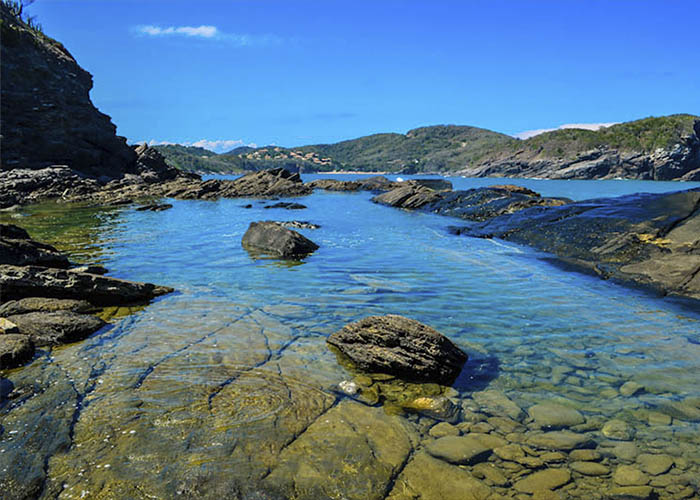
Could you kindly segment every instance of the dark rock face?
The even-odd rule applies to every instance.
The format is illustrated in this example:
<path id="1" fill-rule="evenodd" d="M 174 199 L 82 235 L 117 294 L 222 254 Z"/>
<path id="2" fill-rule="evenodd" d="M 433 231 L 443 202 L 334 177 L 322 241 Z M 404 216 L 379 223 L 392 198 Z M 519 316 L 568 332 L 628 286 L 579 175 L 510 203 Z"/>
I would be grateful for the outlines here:
<path id="1" fill-rule="evenodd" d="M 34 266 L 24 266 L 0 265 L 0 287 L 3 302 L 31 297 L 67 298 L 69 299 L 86 300 L 95 305 L 103 306 L 122 305 L 145 303 L 157 296 L 172 292 L 171 288 L 158 286 L 148 283 L 134 282 L 85 273 Z"/>
<path id="2" fill-rule="evenodd" d="M 459 191 L 438 192 L 422 186 L 414 185 L 407 185 L 372 198 L 374 202 L 398 208 L 415 209 L 476 221 L 484 221 L 502 214 L 511 213 L 535 206 L 553 206 L 564 205 L 568 200 L 556 198 L 544 198 L 533 192 L 524 192 L 511 186 L 505 186 L 481 188 Z"/>
<path id="3" fill-rule="evenodd" d="M 588 200 L 557 207 L 533 208 L 499 216 L 481 224 L 457 230 L 458 234 L 480 237 L 496 237 L 528 245 L 553 253 L 567 262 L 592 270 L 601 276 L 651 287 L 665 293 L 700 299 L 700 188 L 673 193 L 629 195 L 617 198 Z"/>
<path id="4" fill-rule="evenodd" d="M 683 138 L 681 142 L 669 148 L 657 150 L 651 153 L 620 151 L 608 148 L 597 148 L 581 154 L 572 159 L 562 159 L 540 158 L 536 152 L 528 153 L 524 151 L 508 157 L 490 159 L 478 165 L 461 170 L 457 174 L 473 177 L 534 177 L 556 179 L 613 179 L 618 178 L 648 180 L 676 180 L 695 181 L 700 180 L 700 121 L 696 121 L 693 134 Z"/>
<path id="5" fill-rule="evenodd" d="M 29 336 L 20 334 L 6 334 L 0 336 L 0 369 L 7 369 L 16 367 L 22 365 L 33 358 L 35 351 L 34 346 Z"/>
<path id="6" fill-rule="evenodd" d="M 50 245 L 45 244 L 32 240 L 26 231 L 14 225 L 0 224 L 0 264 L 23 265 L 35 265 L 59 268 L 67 268 L 70 264 L 67 258 L 56 249 Z"/>
<path id="7" fill-rule="evenodd" d="M 242 240 L 242 245 L 246 248 L 254 252 L 259 252 L 284 258 L 300 258 L 313 252 L 320 247 L 310 240 L 295 231 L 286 228 L 280 223 L 269 221 L 251 223 Z"/>
<path id="8" fill-rule="evenodd" d="M 157 212 L 166 210 L 171 208 L 174 206 L 171 204 L 148 204 L 150 205 L 146 205 L 136 208 L 137 211 L 150 211 Z"/>
<path id="9" fill-rule="evenodd" d="M 124 138 L 116 136 L 116 128 L 107 116 L 99 112 L 90 101 L 89 94 L 93 82 L 91 75 L 81 68 L 67 50 L 60 43 L 32 30 L 12 15 L 6 6 L 2 4 L 2 38 L 1 61 L 2 81 L 1 108 L 3 138 L 2 171 L 17 168 L 39 169 L 56 164 L 64 164 L 84 174 L 95 177 L 103 176 L 118 177 L 132 167 L 136 158 L 134 152 L 128 147 Z"/>
<path id="10" fill-rule="evenodd" d="M 57 345 L 82 340 L 103 327 L 106 323 L 98 317 L 88 314 L 81 314 L 69 311 L 57 311 L 55 312 L 34 312 L 9 316 L 7 319 L 17 325 L 21 334 L 29 336 L 35 345 L 42 346 Z"/>
<path id="11" fill-rule="evenodd" d="M 457 377 L 469 357 L 446 337 L 428 326 L 411 319 L 396 315 L 368 317 L 354 323 L 350 323 L 328 338 L 328 343 L 350 358 L 359 369 L 366 371 L 390 374 L 409 380 L 449 384 Z"/>

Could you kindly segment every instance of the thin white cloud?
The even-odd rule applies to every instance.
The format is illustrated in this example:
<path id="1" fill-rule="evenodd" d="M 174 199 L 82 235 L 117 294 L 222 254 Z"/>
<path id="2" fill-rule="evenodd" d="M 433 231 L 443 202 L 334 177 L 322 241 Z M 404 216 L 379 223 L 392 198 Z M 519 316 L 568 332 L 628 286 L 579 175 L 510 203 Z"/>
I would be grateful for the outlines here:
<path id="1" fill-rule="evenodd" d="M 525 131 L 512 135 L 515 137 L 521 139 L 527 139 L 546 132 L 564 129 L 571 129 L 598 130 L 601 128 L 608 127 L 619 123 L 621 122 L 607 122 L 605 123 L 589 123 L 569 124 L 565 124 L 555 128 L 539 129 Z"/>
<path id="2" fill-rule="evenodd" d="M 274 35 L 253 35 L 247 34 L 227 33 L 220 30 L 215 26 L 210 25 L 192 26 L 170 26 L 164 27 L 153 25 L 142 25 L 134 27 L 134 31 L 139 35 L 153 37 L 171 37 L 176 36 L 190 38 L 196 38 L 226 42 L 240 47 L 247 46 L 262 46 L 278 44 L 282 42 L 281 38 Z"/>
<path id="3" fill-rule="evenodd" d="M 144 142 L 151 146 L 158 145 L 174 145 L 179 144 L 185 146 L 190 146 L 199 147 L 218 153 L 227 152 L 239 146 L 257 147 L 256 143 L 250 143 L 246 144 L 243 140 L 215 140 L 201 139 L 197 141 L 191 141 L 179 143 L 152 139 L 151 140 L 137 142 L 140 144 Z"/>
<path id="4" fill-rule="evenodd" d="M 182 26 L 176 27 L 172 26 L 163 28 L 158 26 L 150 25 L 143 25 L 136 28 L 137 32 L 145 35 L 154 36 L 168 36 L 177 35 L 189 37 L 214 38 L 219 34 L 219 30 L 215 26 L 203 25 L 197 27 L 189 26 Z"/>

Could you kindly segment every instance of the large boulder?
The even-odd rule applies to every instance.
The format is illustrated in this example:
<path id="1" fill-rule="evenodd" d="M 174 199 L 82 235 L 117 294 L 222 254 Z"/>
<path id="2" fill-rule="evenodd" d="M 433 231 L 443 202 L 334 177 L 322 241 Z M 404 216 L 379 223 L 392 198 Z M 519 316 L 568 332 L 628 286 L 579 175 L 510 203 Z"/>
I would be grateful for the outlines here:
<path id="1" fill-rule="evenodd" d="M 66 256 L 50 245 L 38 242 L 31 239 L 25 230 L 17 226 L 6 224 L 0 224 L 0 264 L 23 265 L 35 265 L 59 268 L 67 268 L 70 264 Z"/>
<path id="2" fill-rule="evenodd" d="M 146 283 L 127 281 L 93 274 L 57 269 L 34 266 L 22 266 L 0 265 L 0 287 L 3 302 L 30 297 L 44 297 L 86 300 L 95 305 L 102 306 L 109 306 L 145 303 L 157 296 L 172 292 L 172 288 Z"/>
<path id="3" fill-rule="evenodd" d="M 29 336 L 20 334 L 5 334 L 0 336 L 0 370 L 12 368 L 19 366 L 32 359 L 34 355 L 35 349 L 33 344 Z"/>
<path id="4" fill-rule="evenodd" d="M 103 327 L 106 323 L 98 317 L 88 314 L 81 314 L 69 311 L 57 311 L 55 312 L 34 312 L 9 316 L 8 320 L 17 325 L 21 334 L 30 337 L 32 342 L 38 346 L 58 345 L 82 340 Z"/>
<path id="5" fill-rule="evenodd" d="M 364 371 L 390 374 L 409 380 L 450 384 L 459 374 L 468 356 L 449 339 L 432 328 L 417 321 L 397 315 L 371 316 L 347 325 L 329 337 L 327 342 L 346 356 L 360 369 Z"/>
<path id="6" fill-rule="evenodd" d="M 94 312 L 98 309 L 86 300 L 62 299 L 39 297 L 30 297 L 22 299 L 9 301 L 0 305 L 0 317 L 6 317 L 10 315 L 24 314 L 31 312 L 43 312 L 70 311 L 80 313 L 87 313 Z"/>
<path id="7" fill-rule="evenodd" d="M 253 252 L 258 252 L 284 258 L 300 258 L 313 252 L 319 248 L 317 244 L 295 231 L 285 228 L 281 223 L 270 221 L 265 221 L 261 222 L 252 222 L 243 237 L 242 244 L 245 248 Z"/>

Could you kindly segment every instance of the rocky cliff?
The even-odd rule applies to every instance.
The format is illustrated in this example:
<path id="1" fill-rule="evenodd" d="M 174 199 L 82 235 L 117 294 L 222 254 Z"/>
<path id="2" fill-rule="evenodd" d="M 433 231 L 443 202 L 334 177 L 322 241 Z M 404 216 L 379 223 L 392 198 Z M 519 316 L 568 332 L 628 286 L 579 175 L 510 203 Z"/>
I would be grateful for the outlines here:
<path id="1" fill-rule="evenodd" d="M 681 134 L 663 147 L 646 148 L 641 144 L 624 146 L 615 144 L 615 139 L 606 144 L 607 137 L 597 138 L 591 131 L 555 131 L 542 140 L 536 137 L 501 151 L 494 151 L 481 162 L 459 170 L 460 175 L 472 177 L 534 177 L 554 179 L 611 179 L 670 180 L 700 181 L 700 120 L 695 120 L 689 132 Z M 642 129 L 637 132 L 640 136 L 658 134 L 659 122 L 673 117 L 645 119 L 613 127 L 624 127 L 632 124 L 645 122 L 649 124 L 648 129 Z M 577 135 L 593 136 L 582 142 Z M 638 137 L 634 142 L 643 142 Z M 586 143 L 592 145 L 585 148 Z M 566 135 L 571 137 L 556 137 Z"/>
<path id="2" fill-rule="evenodd" d="M 97 110 L 90 100 L 89 93 L 93 84 L 91 75 L 80 67 L 68 51 L 59 43 L 23 22 L 3 3 L 1 7 L 2 18 L 1 35 L 1 119 L 0 129 L 2 152 L 1 167 L 3 171 L 18 169 L 39 169 L 52 165 L 65 165 L 82 174 L 96 178 L 119 178 L 126 172 L 135 172 L 136 155 L 123 138 L 116 135 L 116 129 L 108 116 Z"/>

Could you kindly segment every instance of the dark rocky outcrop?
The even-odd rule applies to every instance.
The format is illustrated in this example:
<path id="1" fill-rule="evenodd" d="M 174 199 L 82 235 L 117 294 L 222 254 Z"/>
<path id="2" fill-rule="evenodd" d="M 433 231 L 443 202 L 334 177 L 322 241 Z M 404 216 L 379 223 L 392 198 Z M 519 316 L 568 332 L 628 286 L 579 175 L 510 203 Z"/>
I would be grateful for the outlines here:
<path id="1" fill-rule="evenodd" d="M 157 212 L 167 210 L 173 207 L 173 205 L 171 204 L 163 204 L 153 203 L 155 204 L 150 204 L 142 206 L 141 206 L 135 209 L 138 211 L 150 211 Z"/>
<path id="2" fill-rule="evenodd" d="M 399 187 L 402 183 L 391 181 L 383 176 L 374 176 L 354 181 L 343 181 L 335 179 L 317 179 L 308 183 L 309 186 L 315 189 L 321 189 L 333 191 L 373 191 L 380 192 L 387 191 Z"/>
<path id="3" fill-rule="evenodd" d="M 136 156 L 123 137 L 118 137 L 109 117 L 99 112 L 90 101 L 89 93 L 93 83 L 91 75 L 80 67 L 63 45 L 31 28 L 15 16 L 6 5 L 2 4 L 2 47 L 1 51 L 2 91 L 1 99 L 2 131 L 2 171 L 18 168 L 40 169 L 57 164 L 68 165 L 75 170 L 91 177 L 117 177 L 133 168 Z"/>
<path id="4" fill-rule="evenodd" d="M 449 384 L 457 377 L 468 358 L 466 354 L 446 337 L 430 327 L 411 319 L 396 315 L 371 316 L 347 325 L 328 338 L 328 343 L 350 359 L 359 370 L 390 374 L 409 380 Z"/>
<path id="5" fill-rule="evenodd" d="M 0 370 L 12 368 L 22 365 L 33 358 L 35 352 L 35 348 L 29 336 L 20 334 L 4 334 L 0 336 Z"/>
<path id="6" fill-rule="evenodd" d="M 700 188 L 680 192 L 657 194 L 635 194 L 616 198 L 588 200 L 557 207 L 538 207 L 499 216 L 478 225 L 457 229 L 456 233 L 479 237 L 496 237 L 528 245 L 554 254 L 564 261 L 593 271 L 604 278 L 610 278 L 650 287 L 664 293 L 700 299 Z"/>
<path id="7" fill-rule="evenodd" d="M 531 191 L 525 192 L 518 186 L 504 186 L 479 188 L 462 191 L 454 191 L 438 192 L 419 185 L 407 185 L 372 198 L 374 202 L 398 208 L 411 209 L 418 209 L 434 213 L 476 221 L 483 221 L 500 215 L 514 212 L 535 206 L 555 206 L 564 205 L 569 200 L 558 198 L 547 198 Z"/>
<path id="8" fill-rule="evenodd" d="M 264 206 L 263 209 L 279 208 L 291 210 L 296 210 L 305 209 L 308 207 L 300 203 L 287 202 L 280 202 L 273 204 Z"/>
<path id="9" fill-rule="evenodd" d="M 0 317 L 6 317 L 12 315 L 26 314 L 32 312 L 45 312 L 68 311 L 79 313 L 87 313 L 94 312 L 99 309 L 86 300 L 62 299 L 39 297 L 30 297 L 24 299 L 8 301 L 0 305 Z"/>
<path id="10" fill-rule="evenodd" d="M 295 231 L 285 228 L 281 223 L 270 221 L 264 221 L 262 222 L 252 222 L 243 237 L 242 244 L 245 248 L 255 253 L 262 253 L 283 258 L 300 258 L 313 252 L 320 247 L 310 240 Z"/>
<path id="11" fill-rule="evenodd" d="M 21 334 L 29 336 L 35 345 L 40 346 L 58 345 L 77 341 L 85 338 L 103 327 L 106 323 L 96 316 L 88 314 L 82 314 L 69 311 L 57 311 L 53 312 L 33 312 L 9 316 L 8 320 L 17 325 Z"/>
<path id="12" fill-rule="evenodd" d="M 0 224 L 0 264 L 23 265 L 35 265 L 59 268 L 68 268 L 70 264 L 66 256 L 50 245 L 45 244 L 32 240 L 27 232 L 21 228 L 17 226 L 5 224 Z"/>
<path id="13" fill-rule="evenodd" d="M 460 175 L 472 177 L 533 177 L 555 179 L 610 179 L 673 180 L 700 181 L 700 120 L 696 120 L 690 133 L 679 138 L 675 144 L 651 151 L 620 149 L 604 145 L 561 158 L 544 155 L 541 150 L 522 147 L 516 151 L 493 152 L 486 160 L 457 172 Z M 649 131 L 647 135 L 653 136 L 654 131 Z"/>
<path id="14" fill-rule="evenodd" d="M 95 305 L 102 306 L 127 305 L 132 304 L 145 303 L 157 296 L 172 292 L 171 288 L 158 286 L 148 283 L 133 282 L 104 276 L 36 266 L 22 266 L 0 265 L 0 290 L 2 294 L 0 301 L 4 302 L 30 297 L 40 297 L 63 298 L 86 300 Z"/>

